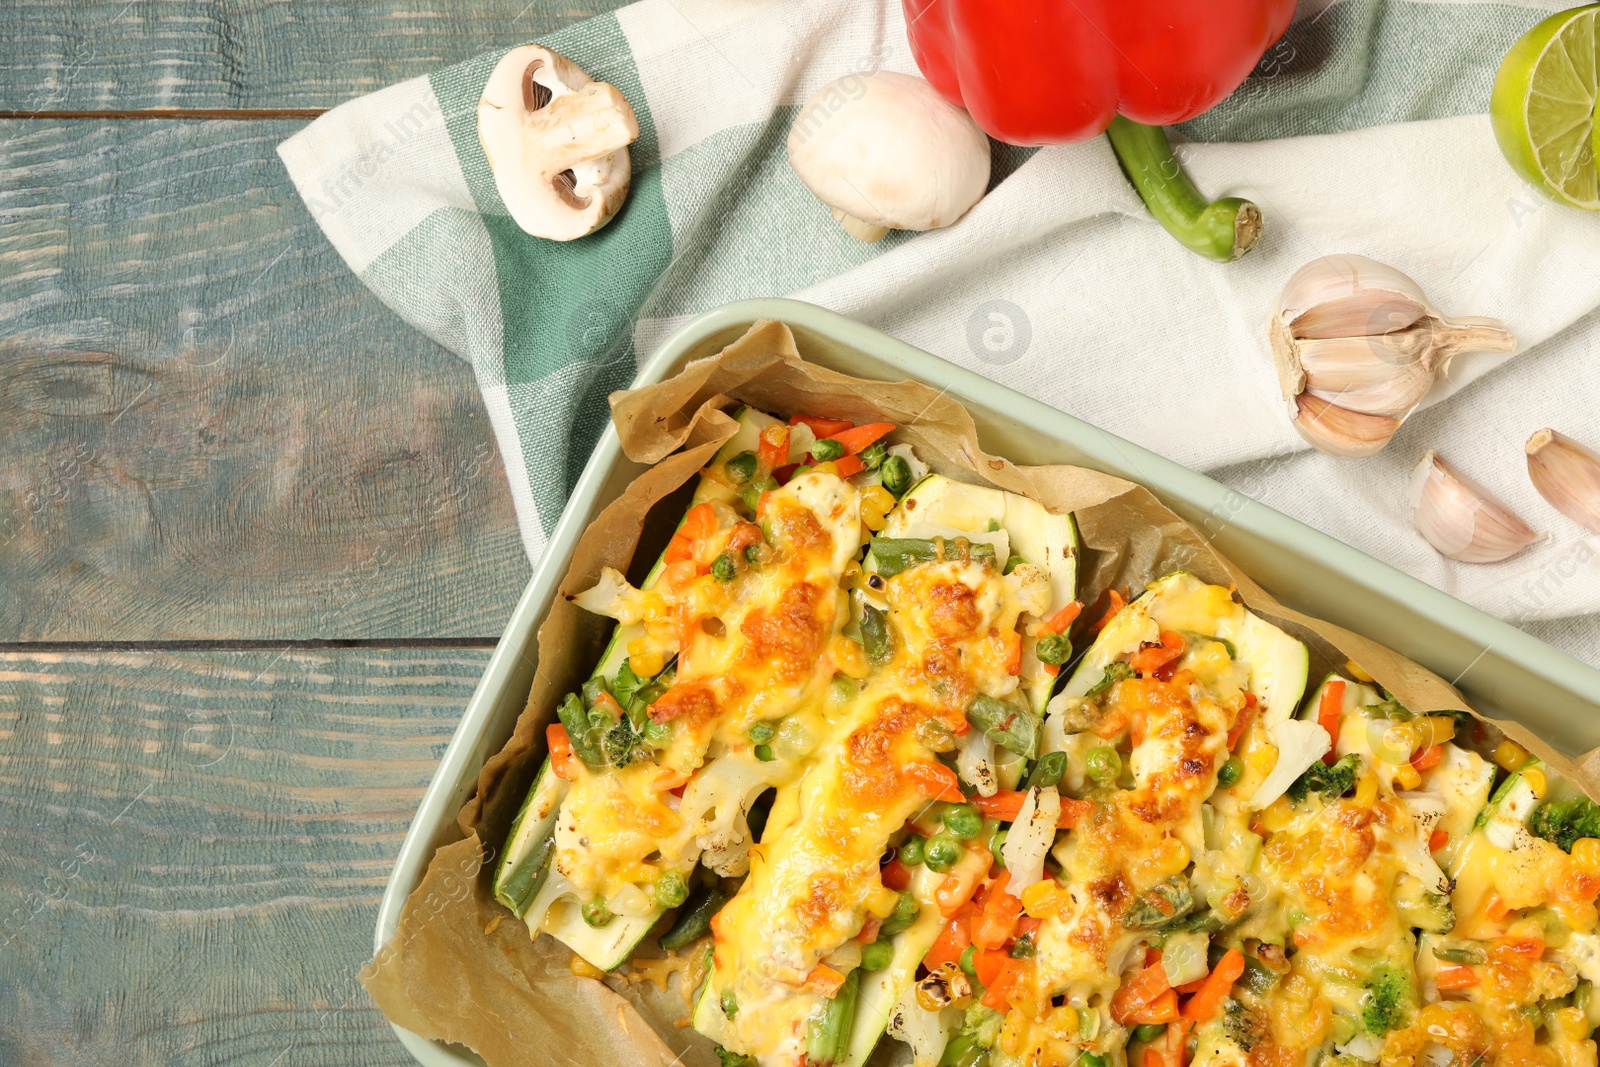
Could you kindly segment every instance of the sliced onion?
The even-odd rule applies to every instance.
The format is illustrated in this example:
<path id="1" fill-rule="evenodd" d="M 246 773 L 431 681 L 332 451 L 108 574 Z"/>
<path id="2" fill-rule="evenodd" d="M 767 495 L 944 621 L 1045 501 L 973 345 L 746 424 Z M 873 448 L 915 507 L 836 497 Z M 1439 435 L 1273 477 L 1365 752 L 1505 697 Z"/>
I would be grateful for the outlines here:
<path id="1" fill-rule="evenodd" d="M 1024 889 L 1042 880 L 1044 861 L 1054 840 L 1060 811 L 1060 799 L 1056 787 L 1034 787 L 1028 793 L 1001 849 L 1006 868 L 1010 873 L 1006 891 L 1019 899 Z"/>
<path id="2" fill-rule="evenodd" d="M 1258 809 L 1265 808 L 1285 793 L 1290 785 L 1307 769 L 1322 758 L 1332 747 L 1332 741 L 1326 729 L 1315 721 L 1290 719 L 1273 724 L 1268 731 L 1278 751 L 1278 759 L 1272 770 L 1249 801 L 1249 806 Z"/>
<path id="3" fill-rule="evenodd" d="M 975 787 L 980 796 L 992 797 L 998 791 L 998 780 L 994 764 L 995 749 L 993 741 L 981 730 L 973 729 L 963 738 L 956 762 L 956 768 L 960 779 Z"/>

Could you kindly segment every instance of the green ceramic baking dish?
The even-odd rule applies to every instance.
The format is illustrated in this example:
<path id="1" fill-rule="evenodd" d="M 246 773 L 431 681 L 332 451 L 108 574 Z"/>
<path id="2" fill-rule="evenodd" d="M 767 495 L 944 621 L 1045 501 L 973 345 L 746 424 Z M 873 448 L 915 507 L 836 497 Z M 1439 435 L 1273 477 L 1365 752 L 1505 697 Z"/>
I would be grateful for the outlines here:
<path id="1" fill-rule="evenodd" d="M 1068 463 L 1086 466 L 1141 483 L 1213 539 L 1215 545 L 1283 603 L 1381 642 L 1450 679 L 1485 713 L 1521 721 L 1560 750 L 1574 755 L 1600 746 L 1600 673 L 1494 618 L 1221 484 L 1062 412 L 823 308 L 791 300 L 765 299 L 734 302 L 697 317 L 672 334 L 641 366 L 636 385 L 668 379 L 690 361 L 718 352 L 761 318 L 788 323 L 806 360 L 860 377 L 890 380 L 915 379 L 945 390 L 970 410 L 986 450 L 1026 464 Z M 486 759 L 502 748 L 523 708 L 535 669 L 534 636 L 554 597 L 581 531 L 645 468 L 624 456 L 614 430 L 607 428 L 590 458 L 448 747 L 408 833 L 382 900 L 375 936 L 375 950 L 389 940 L 404 902 L 420 880 L 435 849 L 456 837 L 455 818 Z M 459 1047 L 430 1041 L 396 1028 L 403 1043 L 427 1067 L 459 1067 L 483 1062 Z"/>

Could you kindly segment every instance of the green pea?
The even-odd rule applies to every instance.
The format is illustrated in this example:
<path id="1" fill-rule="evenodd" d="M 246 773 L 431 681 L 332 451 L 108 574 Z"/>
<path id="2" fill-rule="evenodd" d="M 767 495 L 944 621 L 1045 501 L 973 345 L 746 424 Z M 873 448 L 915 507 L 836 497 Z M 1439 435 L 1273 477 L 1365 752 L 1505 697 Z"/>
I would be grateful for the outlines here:
<path id="1" fill-rule="evenodd" d="M 959 960 L 960 969 L 969 976 L 976 977 L 976 969 L 974 960 L 975 950 L 975 946 L 969 945 L 963 952 Z"/>
<path id="2" fill-rule="evenodd" d="M 751 480 L 758 468 L 758 457 L 754 451 L 742 451 L 725 462 L 725 471 L 730 481 L 737 485 L 743 485 Z"/>
<path id="3" fill-rule="evenodd" d="M 759 761 L 764 762 L 772 762 L 775 758 L 774 752 L 769 744 L 759 744 L 754 747 L 754 754 Z"/>
<path id="4" fill-rule="evenodd" d="M 879 940 L 863 946 L 861 968 L 870 971 L 877 971 L 885 969 L 891 964 L 894 955 L 893 948 L 888 942 Z"/>
<path id="5" fill-rule="evenodd" d="M 670 870 L 663 873 L 655 883 L 654 894 L 655 901 L 661 908 L 674 908 L 683 904 L 688 894 L 688 886 L 685 877 L 678 871 Z"/>
<path id="6" fill-rule="evenodd" d="M 916 920 L 920 913 L 920 905 L 915 896 L 908 891 L 901 891 L 895 909 L 888 918 L 884 920 L 880 929 L 880 938 L 894 936 L 909 928 Z"/>
<path id="7" fill-rule="evenodd" d="M 1031 934 L 1024 934 L 1013 942 L 1009 953 L 1012 958 L 1021 959 L 1032 958 L 1036 957 L 1036 949 Z"/>
<path id="8" fill-rule="evenodd" d="M 880 468 L 882 486 L 897 498 L 903 495 L 911 486 L 912 474 L 908 463 L 902 456 L 890 455 L 883 462 Z"/>
<path id="9" fill-rule="evenodd" d="M 1141 1024 L 1134 1029 L 1133 1036 L 1135 1040 L 1148 1043 L 1156 1040 L 1166 1034 L 1166 1024 Z"/>
<path id="10" fill-rule="evenodd" d="M 1243 763 L 1236 757 L 1232 757 L 1226 761 L 1218 771 L 1217 784 L 1220 789 L 1230 787 L 1239 781 L 1243 773 Z"/>
<path id="11" fill-rule="evenodd" d="M 942 818 L 943 825 L 950 835 L 961 841 L 971 840 L 979 836 L 983 827 L 983 818 L 975 806 L 969 803 L 958 803 L 946 806 Z"/>
<path id="12" fill-rule="evenodd" d="M 1025 558 L 1016 554 L 1012 554 L 1008 556 L 1003 569 L 1003 574 L 1009 575 L 1019 566 L 1027 562 Z"/>
<path id="13" fill-rule="evenodd" d="M 601 928 L 607 925 L 614 919 L 614 915 L 609 908 L 603 895 L 595 898 L 583 904 L 580 910 L 581 917 L 586 924 L 593 928 Z"/>
<path id="14" fill-rule="evenodd" d="M 774 738 L 776 731 L 772 723 L 763 721 L 752 725 L 748 731 L 748 737 L 754 744 L 765 744 Z"/>
<path id="15" fill-rule="evenodd" d="M 887 446 L 881 439 L 859 452 L 858 457 L 867 469 L 872 470 L 878 469 L 882 464 L 887 456 Z"/>
<path id="16" fill-rule="evenodd" d="M 1035 647 L 1035 654 L 1042 663 L 1059 667 L 1064 664 L 1071 658 L 1072 646 L 1070 638 L 1065 634 L 1047 634 L 1038 640 Z"/>
<path id="17" fill-rule="evenodd" d="M 897 851 L 897 855 L 901 862 L 908 866 L 916 866 L 923 863 L 925 839 L 919 835 L 913 834 L 902 843 Z"/>
<path id="18" fill-rule="evenodd" d="M 758 544 L 752 544 L 745 548 L 743 554 L 746 562 L 753 566 L 759 564 L 760 560 L 761 546 Z"/>
<path id="19" fill-rule="evenodd" d="M 1085 758 L 1087 775 L 1093 780 L 1103 784 L 1115 780 L 1121 772 L 1121 760 L 1115 749 L 1102 746 L 1088 750 Z"/>
<path id="20" fill-rule="evenodd" d="M 736 566 L 731 556 L 726 553 L 721 553 L 713 562 L 711 566 L 711 574 L 720 582 L 731 582 L 736 576 Z"/>
<path id="21" fill-rule="evenodd" d="M 736 998 L 732 990 L 724 990 L 721 994 L 719 1000 L 720 1007 L 726 1017 L 730 1019 L 734 1018 L 738 1012 L 738 1007 Z"/>
<path id="22" fill-rule="evenodd" d="M 819 439 L 812 447 L 810 451 L 812 456 L 820 462 L 834 461 L 842 457 L 845 453 L 845 449 L 842 443 L 832 439 Z"/>
<path id="23" fill-rule="evenodd" d="M 960 841 L 949 833 L 942 831 L 928 839 L 924 847 L 924 863 L 931 870 L 937 873 L 945 873 L 953 868 L 965 851 Z"/>
<path id="24" fill-rule="evenodd" d="M 1077 1067 L 1107 1067 L 1108 1061 L 1105 1056 L 1091 1052 L 1085 1051 L 1080 1053 L 1077 1063 Z"/>

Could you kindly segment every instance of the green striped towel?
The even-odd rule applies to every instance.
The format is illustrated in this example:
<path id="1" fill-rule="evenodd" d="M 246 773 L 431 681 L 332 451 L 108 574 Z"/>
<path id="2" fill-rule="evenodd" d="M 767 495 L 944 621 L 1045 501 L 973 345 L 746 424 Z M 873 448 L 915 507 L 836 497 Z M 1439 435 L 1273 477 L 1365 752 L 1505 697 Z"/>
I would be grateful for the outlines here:
<path id="1" fill-rule="evenodd" d="M 914 73 L 899 4 L 885 0 L 645 0 L 542 41 L 626 93 L 641 121 L 629 204 L 604 231 L 567 245 L 526 237 L 507 217 L 476 136 L 476 101 L 498 52 L 353 100 L 320 118 L 279 148 L 301 195 L 349 266 L 397 313 L 472 364 L 499 439 L 529 556 L 536 559 L 607 416 L 606 394 L 627 385 L 639 360 L 684 319 L 738 297 L 792 295 L 841 311 L 1199 469 L 1435 584 L 1600 659 L 1600 626 L 1577 617 L 1600 610 L 1600 552 L 1536 497 L 1522 471 L 1520 441 L 1551 423 L 1600 446 L 1600 374 L 1578 373 L 1600 336 L 1590 311 L 1600 304 L 1600 219 L 1551 203 L 1516 179 L 1498 155 L 1484 111 L 1497 62 L 1518 36 L 1557 4 L 1306 0 L 1290 30 L 1228 102 L 1181 128 L 1180 158 L 1203 190 L 1252 196 L 1269 219 L 1264 243 L 1244 261 L 1218 266 L 1186 252 L 1147 217 L 1102 140 L 1035 151 L 996 145 L 991 192 L 954 228 L 863 245 L 844 235 L 788 169 L 783 144 L 799 104 L 830 79 L 878 67 Z M 1333 251 L 1368 254 L 1413 275 L 1445 313 L 1499 315 L 1522 337 L 1526 355 L 1459 359 L 1451 380 L 1379 458 L 1347 464 L 1308 451 L 1286 421 L 1264 330 L 1285 278 L 1305 261 Z M 1444 561 L 1411 531 L 1406 474 L 1427 447 L 1448 455 L 1556 537 L 1506 564 L 1472 568 Z"/>

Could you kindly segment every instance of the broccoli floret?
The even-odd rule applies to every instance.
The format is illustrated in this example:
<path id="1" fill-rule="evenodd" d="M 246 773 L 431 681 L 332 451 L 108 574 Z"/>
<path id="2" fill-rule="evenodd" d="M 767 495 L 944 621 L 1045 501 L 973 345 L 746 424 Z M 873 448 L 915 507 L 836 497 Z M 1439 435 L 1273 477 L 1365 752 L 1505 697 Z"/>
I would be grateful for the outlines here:
<path id="1" fill-rule="evenodd" d="M 1574 842 L 1580 838 L 1600 837 L 1600 806 L 1586 797 L 1579 796 L 1569 800 L 1546 802 L 1534 810 L 1529 822 L 1529 830 L 1537 836 L 1553 842 L 1564 851 L 1570 852 Z"/>
<path id="2" fill-rule="evenodd" d="M 1397 909 L 1409 925 L 1435 934 L 1448 934 L 1457 922 L 1449 895 L 1430 892 L 1422 892 L 1413 897 L 1398 897 L 1395 901 Z"/>
<path id="3" fill-rule="evenodd" d="M 1319 792 L 1335 798 L 1353 788 L 1361 759 L 1354 753 L 1349 753 L 1331 766 L 1318 761 L 1302 773 L 1288 788 L 1287 792 L 1293 802 L 1298 803 L 1304 801 L 1310 792 Z"/>
<path id="4" fill-rule="evenodd" d="M 998 1011 L 977 1003 L 966 1008 L 962 1028 L 962 1032 L 970 1036 L 974 1043 L 984 1048 L 993 1048 L 998 1038 L 1006 1017 Z"/>
<path id="5" fill-rule="evenodd" d="M 1367 990 L 1362 1009 L 1362 1022 L 1365 1029 L 1374 1036 L 1381 1036 L 1399 1026 L 1411 998 L 1410 984 L 1404 974 L 1390 967 L 1379 967 L 1373 971 L 1366 985 Z"/>
<path id="6" fill-rule="evenodd" d="M 1259 1012 L 1236 1000 L 1230 998 L 1224 1002 L 1224 1013 L 1223 1024 L 1225 1033 L 1245 1052 L 1249 1052 L 1267 1036 L 1267 1030 L 1265 1021 Z"/>
<path id="7" fill-rule="evenodd" d="M 715 1049 L 721 1067 L 755 1067 L 757 1061 L 752 1057 L 733 1052 L 718 1045 Z"/>

